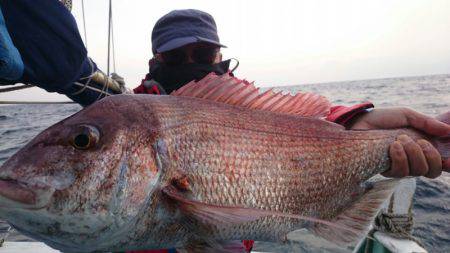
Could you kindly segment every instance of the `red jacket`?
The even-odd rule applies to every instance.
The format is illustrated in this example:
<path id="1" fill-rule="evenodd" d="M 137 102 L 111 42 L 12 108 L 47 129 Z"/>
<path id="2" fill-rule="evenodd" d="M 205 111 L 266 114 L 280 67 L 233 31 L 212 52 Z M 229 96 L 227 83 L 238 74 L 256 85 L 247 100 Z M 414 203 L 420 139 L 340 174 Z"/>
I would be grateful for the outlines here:
<path id="1" fill-rule="evenodd" d="M 329 114 L 327 115 L 326 120 L 340 124 L 346 127 L 349 127 L 353 120 L 358 116 L 366 112 L 370 108 L 374 107 L 373 103 L 368 102 L 348 107 L 344 106 L 336 106 L 332 107 Z M 150 80 L 151 79 L 148 74 L 145 79 L 143 79 L 141 83 L 137 88 L 133 89 L 135 94 L 154 94 L 159 95 L 162 93 L 159 86 L 151 83 Z M 155 250 L 133 251 L 129 251 L 126 253 L 171 253 L 175 251 L 172 249 L 170 250 Z M 254 241 L 250 240 L 243 240 L 243 245 L 249 253 L 253 247 Z"/>

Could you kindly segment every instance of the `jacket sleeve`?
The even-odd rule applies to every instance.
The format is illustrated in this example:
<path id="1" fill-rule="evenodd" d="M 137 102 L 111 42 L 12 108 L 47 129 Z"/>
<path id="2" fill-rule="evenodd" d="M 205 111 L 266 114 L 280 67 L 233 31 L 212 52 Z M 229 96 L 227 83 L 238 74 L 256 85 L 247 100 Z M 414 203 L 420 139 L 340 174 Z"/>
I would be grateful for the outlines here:
<path id="1" fill-rule="evenodd" d="M 58 1 L 38 0 L 33 1 L 23 0 L 17 0 L 13 1 L 1 1 L 1 10 L 3 14 L 4 24 L 13 44 L 20 54 L 21 59 L 23 63 L 23 73 L 10 81 L 14 83 L 18 83 L 33 84 L 48 91 L 67 94 L 66 90 L 70 88 L 73 82 L 79 79 L 82 75 L 86 67 L 90 70 L 87 60 L 87 52 L 80 35 L 75 19 L 68 9 Z"/>
<path id="2" fill-rule="evenodd" d="M 364 113 L 369 109 L 374 107 L 374 106 L 371 102 L 367 102 L 365 103 L 359 104 L 352 106 L 348 107 L 344 106 L 333 106 L 331 109 L 330 113 L 326 118 L 326 120 L 348 127 L 352 120 Z"/>

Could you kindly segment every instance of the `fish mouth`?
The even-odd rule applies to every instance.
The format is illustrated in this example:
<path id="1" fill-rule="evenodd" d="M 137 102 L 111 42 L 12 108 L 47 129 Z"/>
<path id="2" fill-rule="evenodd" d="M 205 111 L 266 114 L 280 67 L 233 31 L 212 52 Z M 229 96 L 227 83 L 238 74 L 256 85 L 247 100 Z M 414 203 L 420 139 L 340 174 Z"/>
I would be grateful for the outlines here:
<path id="1" fill-rule="evenodd" d="M 37 201 L 37 196 L 35 192 L 28 188 L 22 185 L 15 180 L 10 180 L 0 179 L 0 197 L 5 198 L 11 202 L 23 205 L 32 206 L 36 205 Z M 0 202 L 0 207 L 13 207 L 9 205 L 7 206 L 3 206 L 3 203 Z"/>

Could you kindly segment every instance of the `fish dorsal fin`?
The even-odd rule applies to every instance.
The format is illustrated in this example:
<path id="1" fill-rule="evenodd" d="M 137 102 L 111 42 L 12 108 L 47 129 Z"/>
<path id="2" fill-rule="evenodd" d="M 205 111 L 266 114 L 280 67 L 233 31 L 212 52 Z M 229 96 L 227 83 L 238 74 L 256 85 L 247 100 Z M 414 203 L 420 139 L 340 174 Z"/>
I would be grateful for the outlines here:
<path id="1" fill-rule="evenodd" d="M 294 95 L 276 92 L 272 89 L 262 92 L 251 83 L 245 80 L 241 80 L 228 74 L 224 74 L 219 76 L 214 73 L 210 73 L 204 78 L 198 82 L 192 81 L 179 89 L 172 92 L 171 95 L 193 97 L 205 99 L 237 106 L 241 106 L 252 109 L 269 111 L 278 113 L 302 116 L 315 117 L 324 117 L 329 113 L 331 105 L 329 101 L 324 97 L 313 93 L 298 93 Z"/>

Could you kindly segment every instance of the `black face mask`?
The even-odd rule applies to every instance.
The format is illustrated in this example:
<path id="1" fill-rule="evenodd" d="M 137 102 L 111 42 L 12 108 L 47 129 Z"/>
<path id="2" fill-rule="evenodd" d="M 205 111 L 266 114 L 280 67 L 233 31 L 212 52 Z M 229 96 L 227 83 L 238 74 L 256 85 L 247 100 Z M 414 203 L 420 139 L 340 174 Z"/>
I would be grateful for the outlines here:
<path id="1" fill-rule="evenodd" d="M 155 63 L 150 66 L 150 74 L 151 78 L 161 84 L 167 94 L 169 94 L 174 90 L 178 89 L 193 80 L 198 81 L 202 79 L 207 75 L 212 72 L 221 75 L 227 73 L 231 60 L 227 60 L 216 64 L 209 64 L 191 63 L 173 66 L 168 65 L 160 62 Z"/>

